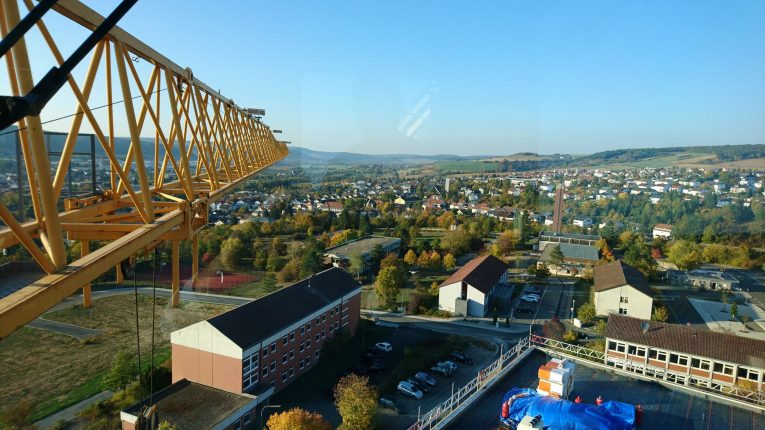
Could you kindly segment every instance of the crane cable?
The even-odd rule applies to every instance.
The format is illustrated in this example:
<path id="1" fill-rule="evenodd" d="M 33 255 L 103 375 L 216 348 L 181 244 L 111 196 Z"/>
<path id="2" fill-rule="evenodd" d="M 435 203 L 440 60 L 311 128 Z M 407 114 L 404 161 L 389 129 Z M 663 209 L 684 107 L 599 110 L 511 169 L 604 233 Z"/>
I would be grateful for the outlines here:
<path id="1" fill-rule="evenodd" d="M 139 411 L 143 412 L 143 391 L 141 373 L 141 354 L 140 341 L 139 318 L 139 310 L 138 297 L 137 280 L 136 278 L 137 274 L 137 270 L 133 269 L 133 285 L 134 289 L 135 309 L 135 318 L 136 334 L 137 346 L 138 368 L 139 400 Z"/>
<path id="2" fill-rule="evenodd" d="M 155 370 L 154 368 L 155 340 L 155 320 L 156 298 L 156 274 L 157 252 L 156 247 L 153 250 L 152 277 L 153 300 L 152 305 L 152 324 L 151 347 L 151 362 L 150 385 L 149 405 L 153 407 L 153 391 L 154 393 L 153 382 Z"/>

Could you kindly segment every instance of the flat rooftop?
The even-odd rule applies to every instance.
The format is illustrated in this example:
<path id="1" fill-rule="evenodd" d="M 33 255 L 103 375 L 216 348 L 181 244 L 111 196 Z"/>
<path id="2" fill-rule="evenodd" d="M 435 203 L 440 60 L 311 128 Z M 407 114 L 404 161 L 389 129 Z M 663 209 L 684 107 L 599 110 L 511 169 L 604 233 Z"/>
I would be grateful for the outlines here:
<path id="1" fill-rule="evenodd" d="M 187 430 L 204 430 L 212 428 L 218 423 L 224 420 L 249 403 L 255 401 L 254 397 L 225 391 L 185 380 L 181 380 L 155 394 L 154 399 L 157 406 L 157 412 L 161 420 L 166 420 L 177 428 Z M 139 405 L 137 404 L 123 411 L 135 417 L 139 412 Z"/>
<path id="2" fill-rule="evenodd" d="M 731 274 L 723 271 L 701 269 L 698 269 L 688 272 L 686 276 L 690 279 L 705 280 L 720 280 L 732 282 L 738 282 L 737 278 Z"/>
<path id="3" fill-rule="evenodd" d="M 600 236 L 596 235 L 591 235 L 575 233 L 558 233 L 550 231 L 542 231 L 539 235 L 541 240 L 544 240 L 544 238 L 559 238 L 574 239 L 583 240 L 596 241 L 600 239 Z"/>
<path id="4" fill-rule="evenodd" d="M 377 245 L 383 246 L 395 241 L 400 241 L 400 238 L 379 236 L 369 236 L 364 238 L 358 239 L 341 244 L 326 250 L 325 253 L 345 257 L 353 255 L 362 255 L 370 251 Z"/>
<path id="5" fill-rule="evenodd" d="M 715 402 L 667 388 L 659 384 L 636 380 L 588 367 L 577 361 L 571 401 L 578 395 L 587 403 L 593 403 L 599 395 L 605 400 L 615 400 L 635 405 L 640 404 L 644 412 L 641 429 L 738 429 L 765 430 L 765 416 L 744 409 Z M 472 407 L 446 428 L 453 429 L 469 428 L 479 430 L 490 430 L 496 428 L 503 395 L 510 389 L 514 387 L 536 388 L 538 379 L 537 373 L 539 366 L 548 361 L 548 357 L 542 351 L 534 351 Z"/>

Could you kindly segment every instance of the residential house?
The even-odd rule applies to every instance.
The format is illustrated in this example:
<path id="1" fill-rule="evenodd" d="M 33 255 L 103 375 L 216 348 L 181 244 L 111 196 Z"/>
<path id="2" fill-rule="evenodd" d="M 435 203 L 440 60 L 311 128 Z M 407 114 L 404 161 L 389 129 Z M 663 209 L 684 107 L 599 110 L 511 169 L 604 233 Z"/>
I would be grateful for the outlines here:
<path id="1" fill-rule="evenodd" d="M 487 255 L 473 259 L 462 267 L 441 284 L 439 288 L 439 309 L 451 312 L 456 315 L 463 316 L 484 317 L 491 311 L 490 307 L 496 291 L 499 286 L 507 283 L 507 265 L 492 255 Z"/>
<path id="2" fill-rule="evenodd" d="M 651 290 L 647 280 L 643 274 L 636 269 L 620 260 L 606 264 L 595 266 L 594 271 L 594 298 L 597 315 L 605 316 L 613 314 L 629 315 L 637 318 L 651 319 L 654 294 Z"/>

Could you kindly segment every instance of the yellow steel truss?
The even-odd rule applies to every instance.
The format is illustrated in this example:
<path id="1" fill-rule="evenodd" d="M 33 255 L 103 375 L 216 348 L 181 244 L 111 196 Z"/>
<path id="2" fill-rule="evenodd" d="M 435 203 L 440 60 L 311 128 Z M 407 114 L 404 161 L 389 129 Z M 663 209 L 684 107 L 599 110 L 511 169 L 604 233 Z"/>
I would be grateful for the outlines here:
<path id="1" fill-rule="evenodd" d="M 68 84 L 76 103 L 68 134 L 54 173 L 48 160 L 40 116 L 29 116 L 19 121 L 19 135 L 34 212 L 34 221 L 17 220 L 0 202 L 0 218 L 7 228 L 0 230 L 0 250 L 21 243 L 48 275 L 0 301 L 0 338 L 4 337 L 78 290 L 83 289 L 84 305 L 90 306 L 90 281 L 141 250 L 164 241 L 173 241 L 173 262 L 177 265 L 178 241 L 192 239 L 196 251 L 196 234 L 208 223 L 208 205 L 220 199 L 226 192 L 287 155 L 287 145 L 276 140 L 270 129 L 256 118 L 194 77 L 190 69 L 184 69 L 116 26 L 92 51 L 90 64 L 82 81 L 69 75 Z M 109 161 L 110 184 L 98 196 L 65 200 L 65 211 L 59 212 L 57 205 L 83 121 L 89 126 Z M 11 90 L 15 96 L 24 95 L 34 87 L 27 47 L 22 39 L 4 56 Z M 60 0 L 52 9 L 90 31 L 104 21 L 102 16 L 76 0 Z M 97 118 L 88 103 L 98 74 L 104 74 L 108 101 L 106 119 Z M 20 21 L 18 0 L 0 0 L 0 30 L 3 37 Z M 131 143 L 126 155 L 120 157 L 115 150 L 115 123 L 123 114 Z M 65 62 L 55 40 L 41 20 L 36 26 L 58 64 Z M 67 263 L 64 240 L 81 240 L 81 258 Z M 149 77 L 142 76 L 134 63 L 137 59 L 149 66 Z M 91 240 L 112 241 L 91 253 L 89 245 Z M 147 154 L 145 134 L 153 131 L 153 151 Z M 173 276 L 173 303 L 178 301 L 178 278 Z M 193 279 L 197 278 L 198 256 L 194 252 Z M 114 109 L 115 97 L 123 101 L 120 113 Z M 33 7 L 31 0 L 21 0 L 29 10 Z"/>

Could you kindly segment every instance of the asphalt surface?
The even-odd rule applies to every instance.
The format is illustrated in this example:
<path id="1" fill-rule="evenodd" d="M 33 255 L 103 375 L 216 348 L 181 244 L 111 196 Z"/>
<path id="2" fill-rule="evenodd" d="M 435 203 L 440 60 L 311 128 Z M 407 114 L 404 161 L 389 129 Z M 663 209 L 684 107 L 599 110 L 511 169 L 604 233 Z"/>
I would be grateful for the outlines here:
<path id="1" fill-rule="evenodd" d="M 635 405 L 640 404 L 644 411 L 641 429 L 670 429 L 674 430 L 707 429 L 728 429 L 765 430 L 765 416 L 668 389 L 656 384 L 640 381 L 634 381 L 627 378 L 596 370 L 577 364 L 574 387 L 571 397 L 581 396 L 584 402 L 592 403 L 599 395 L 605 400 L 616 400 Z M 489 430 L 497 428 L 503 394 L 513 387 L 535 387 L 537 382 L 537 370 L 547 359 L 544 353 L 534 351 L 527 359 L 484 395 L 482 399 L 447 427 L 453 429 Z"/>
<path id="2" fill-rule="evenodd" d="M 98 329 L 91 329 L 54 321 L 49 320 L 42 318 L 38 318 L 27 324 L 27 327 L 43 330 L 68 336 L 81 340 L 99 336 L 103 331 Z"/>

